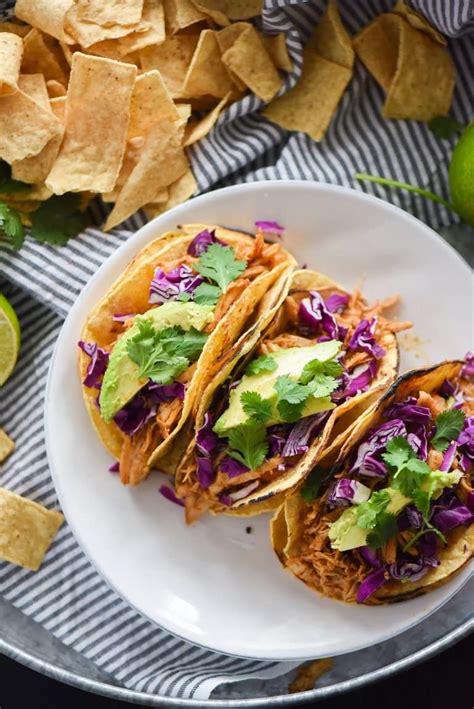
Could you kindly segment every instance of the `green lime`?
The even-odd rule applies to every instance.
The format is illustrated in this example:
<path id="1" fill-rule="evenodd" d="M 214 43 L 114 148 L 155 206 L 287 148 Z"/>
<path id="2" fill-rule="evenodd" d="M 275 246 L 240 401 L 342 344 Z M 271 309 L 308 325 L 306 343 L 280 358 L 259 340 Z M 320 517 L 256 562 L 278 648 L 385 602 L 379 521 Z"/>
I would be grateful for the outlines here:
<path id="1" fill-rule="evenodd" d="M 12 372 L 17 359 L 21 341 L 20 326 L 17 316 L 13 308 L 9 302 L 4 296 L 0 294 L 0 386 L 4 384 Z"/>
<path id="2" fill-rule="evenodd" d="M 467 224 L 474 226 L 474 123 L 471 123 L 463 133 L 453 151 L 449 171 L 449 184 L 451 200 L 455 209 Z"/>

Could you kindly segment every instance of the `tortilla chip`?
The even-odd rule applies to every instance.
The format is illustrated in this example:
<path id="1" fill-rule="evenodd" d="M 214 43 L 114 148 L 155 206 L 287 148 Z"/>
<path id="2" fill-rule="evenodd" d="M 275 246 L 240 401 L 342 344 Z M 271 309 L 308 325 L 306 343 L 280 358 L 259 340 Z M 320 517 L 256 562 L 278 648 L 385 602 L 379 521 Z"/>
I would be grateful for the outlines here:
<path id="1" fill-rule="evenodd" d="M 50 80 L 46 82 L 47 91 L 50 98 L 65 97 L 67 93 L 66 89 L 61 83 L 55 80 Z"/>
<path id="2" fill-rule="evenodd" d="M 21 69 L 23 73 L 42 73 L 46 81 L 50 80 L 54 80 L 67 87 L 69 68 L 59 47 L 53 45 L 51 38 L 45 36 L 40 30 L 33 28 L 24 39 L 24 49 Z"/>
<path id="3" fill-rule="evenodd" d="M 217 106 L 200 120 L 196 122 L 188 124 L 185 130 L 184 143 L 185 147 L 189 146 L 205 137 L 208 134 L 215 124 L 221 112 L 224 108 L 230 97 L 230 93 L 225 97 L 223 98 Z"/>
<path id="4" fill-rule="evenodd" d="M 63 522 L 65 517 L 58 511 L 49 510 L 39 504 L 0 487 L 0 558 L 32 570 L 38 570 L 53 539 Z"/>
<path id="5" fill-rule="evenodd" d="M 21 38 L 16 35 L 11 33 L 4 32 L 0 34 L 0 95 L 5 94 L 10 94 L 16 91 L 19 77 L 23 48 L 23 43 Z"/>
<path id="6" fill-rule="evenodd" d="M 66 97 L 60 97 L 49 100 L 49 105 L 52 112 L 61 124 L 61 128 L 57 135 L 49 141 L 41 151 L 36 155 L 12 163 L 12 177 L 17 180 L 28 183 L 36 184 L 44 182 L 49 174 L 58 154 L 64 133 Z M 48 190 L 50 197 L 52 193 Z"/>
<path id="7" fill-rule="evenodd" d="M 321 56 L 327 60 L 348 68 L 352 68 L 354 60 L 354 52 L 351 39 L 342 22 L 335 0 L 330 0 L 328 7 L 308 44 Z"/>
<path id="8" fill-rule="evenodd" d="M 197 23 L 207 20 L 207 15 L 203 13 L 189 0 L 164 0 L 164 4 L 166 23 L 167 34 L 173 34 Z"/>
<path id="9" fill-rule="evenodd" d="M 74 4 L 67 12 L 65 18 L 65 27 L 68 33 L 81 47 L 86 48 L 103 41 L 108 40 L 117 39 L 129 34 L 134 31 L 146 31 L 148 27 L 147 23 L 141 22 L 133 26 L 126 26 L 117 23 L 108 26 L 104 26 L 86 21 L 80 15 L 79 5 Z"/>
<path id="10" fill-rule="evenodd" d="M 50 111 L 49 97 L 48 94 L 45 80 L 42 74 L 20 74 L 18 81 L 19 89 L 25 93 L 37 103 L 48 111 Z"/>
<path id="11" fill-rule="evenodd" d="M 135 66 L 91 56 L 76 52 L 73 57 L 72 67 L 66 103 L 66 132 L 58 157 L 47 180 L 47 185 L 57 194 L 73 191 L 107 192 L 113 189 L 119 173 L 125 150 L 130 111 L 130 103 L 137 70 Z"/>
<path id="12" fill-rule="evenodd" d="M 78 16 L 83 20 L 107 27 L 118 24 L 128 26 L 133 26 L 139 23 L 142 17 L 143 7 L 143 0 L 77 0 Z"/>
<path id="13" fill-rule="evenodd" d="M 6 21 L 8 22 L 0 22 L 0 33 L 4 32 L 7 33 L 11 33 L 16 35 L 20 37 L 24 37 L 29 32 L 31 28 L 29 26 Z"/>
<path id="14" fill-rule="evenodd" d="M 429 24 L 425 17 L 418 13 L 408 6 L 404 0 L 397 0 L 396 4 L 392 11 L 393 12 L 399 14 L 406 19 L 413 28 L 425 32 L 434 40 L 443 45 L 447 45 L 447 38 Z"/>
<path id="15" fill-rule="evenodd" d="M 249 19 L 261 15 L 263 8 L 263 0 L 196 0 L 195 5 L 202 11 L 212 17 L 217 24 L 222 24 L 224 21 Z"/>
<path id="16" fill-rule="evenodd" d="M 323 674 L 331 670 L 334 664 L 332 658 L 322 658 L 313 661 L 305 666 L 298 668 L 296 678 L 288 685 L 288 693 L 296 693 L 308 691 L 314 688 L 317 681 Z"/>
<path id="17" fill-rule="evenodd" d="M 167 37 L 163 43 L 158 46 L 151 46 L 140 51 L 140 59 L 144 71 L 155 69 L 159 70 L 168 90 L 173 98 L 181 97 L 182 93 L 183 85 L 185 78 L 199 39 L 198 35 L 190 34 L 192 35 L 178 35 L 174 37 Z"/>
<path id="18" fill-rule="evenodd" d="M 176 105 L 176 109 L 178 113 L 181 124 L 182 123 L 185 128 L 191 116 L 192 110 L 191 104 L 182 104 L 184 103 Z"/>
<path id="19" fill-rule="evenodd" d="M 172 208 L 188 200 L 196 191 L 198 186 L 191 168 L 187 168 L 189 169 L 174 183 L 169 186 L 168 193 L 168 197 L 166 201 L 159 201 L 155 196 L 154 201 L 144 206 L 145 212 L 150 220 L 162 214 Z"/>
<path id="20" fill-rule="evenodd" d="M 178 116 L 178 111 L 168 91 L 160 74 L 156 69 L 142 74 L 137 77 L 134 85 L 130 107 L 130 121 L 128 131 L 128 139 L 140 136 L 145 136 L 152 124 L 156 123 L 158 118 L 166 117 L 176 120 Z"/>
<path id="21" fill-rule="evenodd" d="M 269 55 L 265 48 L 261 38 L 253 26 L 248 26 L 237 38 L 231 47 L 225 51 L 222 57 L 223 63 L 249 88 L 260 98 L 266 102 L 270 101 L 282 86 L 282 80 Z"/>
<path id="22" fill-rule="evenodd" d="M 359 57 L 370 72 L 386 92 L 386 99 L 382 113 L 386 118 L 407 119 L 427 121 L 437 116 L 446 115 L 450 109 L 455 82 L 455 68 L 447 48 L 432 39 L 424 32 L 415 29 L 398 14 L 388 13 L 378 17 L 354 39 L 354 47 Z"/>
<path id="23" fill-rule="evenodd" d="M 15 449 L 15 444 L 11 438 L 7 435 L 3 429 L 0 429 L 0 463 L 4 461 Z"/>
<path id="24" fill-rule="evenodd" d="M 70 67 L 72 63 L 72 56 L 75 51 L 80 51 L 79 45 L 69 45 L 59 41 L 60 48 L 63 53 L 66 62 Z"/>
<path id="25" fill-rule="evenodd" d="M 266 49 L 274 64 L 277 68 L 287 72 L 293 72 L 293 62 L 289 55 L 286 42 L 286 34 L 281 33 L 273 36 L 262 36 L 262 40 Z"/>
<path id="26" fill-rule="evenodd" d="M 88 47 L 88 52 L 109 58 L 123 60 L 130 55 L 140 50 L 152 45 L 160 45 L 165 39 L 165 26 L 163 6 L 162 3 L 154 4 L 153 0 L 145 0 L 144 10 L 142 24 L 147 25 L 145 30 L 139 28 L 120 38 L 107 40 L 96 43 Z"/>
<path id="27" fill-rule="evenodd" d="M 148 131 L 140 158 L 124 186 L 112 211 L 109 215 L 105 227 L 106 232 L 119 224 L 144 205 L 152 201 L 158 190 L 169 185 L 179 179 L 188 167 L 188 162 L 182 146 L 184 127 L 179 119 L 175 120 L 164 117 L 159 119 Z"/>
<path id="28" fill-rule="evenodd" d="M 205 30 L 200 33 L 199 41 L 194 53 L 192 60 L 185 77 L 182 92 L 184 96 L 197 97 L 204 95 L 212 95 L 221 99 L 234 89 L 234 85 L 222 61 L 220 51 L 215 32 L 211 30 Z"/>
<path id="29" fill-rule="evenodd" d="M 302 75 L 295 87 L 274 101 L 263 111 L 263 115 L 286 130 L 306 132 L 313 140 L 318 141 L 322 139 L 337 108 L 339 102 L 352 76 L 351 70 L 326 60 L 316 53 L 311 47 L 307 47 L 304 52 L 304 61 Z"/>
<path id="30" fill-rule="evenodd" d="M 0 158 L 10 163 L 39 153 L 49 141 L 61 132 L 61 125 L 52 114 L 49 108 L 44 108 L 20 89 L 17 93 L 0 96 Z"/>
<path id="31" fill-rule="evenodd" d="M 66 13 L 74 4 L 74 0 L 16 0 L 15 9 L 15 16 L 30 25 L 39 29 L 45 33 L 67 44 L 71 44 L 75 42 L 69 35 L 65 29 L 64 25 Z"/>

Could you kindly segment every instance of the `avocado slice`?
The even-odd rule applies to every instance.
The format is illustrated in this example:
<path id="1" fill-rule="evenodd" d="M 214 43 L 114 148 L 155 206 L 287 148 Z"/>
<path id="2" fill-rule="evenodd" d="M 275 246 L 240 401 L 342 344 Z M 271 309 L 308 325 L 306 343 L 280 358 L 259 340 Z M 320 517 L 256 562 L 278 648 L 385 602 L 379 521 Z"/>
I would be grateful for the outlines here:
<path id="1" fill-rule="evenodd" d="M 139 322 L 145 322 L 150 324 L 158 331 L 168 327 L 178 325 L 188 332 L 193 327 L 201 331 L 213 318 L 213 307 L 189 302 L 174 301 L 162 305 L 134 318 L 133 324 L 116 343 L 111 353 L 108 366 L 104 375 L 99 400 L 101 415 L 106 422 L 111 421 L 118 411 L 124 407 L 147 382 L 148 378 L 140 378 L 138 374 L 140 368 L 128 357 L 127 348 L 128 343 L 139 331 Z"/>
<path id="2" fill-rule="evenodd" d="M 236 388 L 231 391 L 227 408 L 217 421 L 213 430 L 220 435 L 231 429 L 248 421 L 248 417 L 243 408 L 240 398 L 242 393 L 247 391 L 259 393 L 263 399 L 276 400 L 275 384 L 278 377 L 288 375 L 293 381 L 298 381 L 306 364 L 316 359 L 324 362 L 332 359 L 340 352 L 341 342 L 332 340 L 307 347 L 296 347 L 278 350 L 269 356 L 277 363 L 277 368 L 270 372 L 266 371 L 253 375 L 244 375 Z M 310 397 L 304 408 L 302 417 L 323 411 L 336 407 L 329 397 L 318 398 Z M 265 426 L 270 426 L 278 422 L 277 418 L 267 421 Z"/>

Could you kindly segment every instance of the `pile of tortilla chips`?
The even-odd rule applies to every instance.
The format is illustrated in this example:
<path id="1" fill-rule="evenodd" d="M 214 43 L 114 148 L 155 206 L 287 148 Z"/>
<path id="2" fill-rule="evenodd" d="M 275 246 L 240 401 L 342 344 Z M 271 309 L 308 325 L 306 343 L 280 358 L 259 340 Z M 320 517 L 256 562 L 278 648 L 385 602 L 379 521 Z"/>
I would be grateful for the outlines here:
<path id="1" fill-rule="evenodd" d="M 325 14 L 305 48 L 302 75 L 295 87 L 284 95 L 273 100 L 263 112 L 268 119 L 288 130 L 305 132 L 317 141 L 322 139 L 352 76 L 355 53 L 386 93 L 383 115 L 388 118 L 428 121 L 434 117 L 447 115 L 451 104 L 455 81 L 455 69 L 444 38 L 422 17 L 406 6 L 404 0 L 398 0 L 392 12 L 380 15 L 352 39 L 343 25 L 335 1 L 330 0 Z"/>
<path id="2" fill-rule="evenodd" d="M 0 490 L 0 558 L 32 570 L 37 570 L 40 566 L 45 554 L 64 519 L 60 512 L 53 510 L 48 510 L 37 503 L 22 497 L 1 487 Z M 0 464 L 16 449 L 14 443 L 2 429 L 0 429 Z"/>
<path id="3" fill-rule="evenodd" d="M 69 192 L 99 194 L 114 205 L 105 227 L 109 230 L 144 205 L 153 216 L 191 197 L 197 186 L 184 148 L 203 138 L 212 128 L 224 107 L 250 90 L 267 102 L 273 98 L 284 83 L 280 71 L 292 71 L 284 35 L 265 37 L 248 21 L 261 14 L 263 0 L 37 0 L 16 0 L 14 20 L 0 24 L 0 158 L 11 165 L 13 179 L 31 184 L 33 188 L 4 198 L 23 212 L 35 210 L 43 199 Z"/>

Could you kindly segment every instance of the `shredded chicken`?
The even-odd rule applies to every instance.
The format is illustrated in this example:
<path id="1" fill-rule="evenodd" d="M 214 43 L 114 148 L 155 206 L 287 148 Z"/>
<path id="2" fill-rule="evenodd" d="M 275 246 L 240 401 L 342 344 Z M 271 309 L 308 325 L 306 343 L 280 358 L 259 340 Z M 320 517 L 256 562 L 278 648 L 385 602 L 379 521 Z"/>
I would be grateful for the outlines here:
<path id="1" fill-rule="evenodd" d="M 124 442 L 122 446 L 120 461 L 120 478 L 122 483 L 126 484 L 135 485 L 139 483 L 149 475 L 148 459 L 161 440 L 156 424 L 151 423 L 142 428 L 138 433 L 133 436 L 124 436 Z"/>
<path id="2" fill-rule="evenodd" d="M 159 404 L 156 420 L 161 437 L 163 440 L 167 438 L 175 427 L 181 415 L 183 402 L 180 399 L 176 398 L 170 401 Z"/>
<path id="3" fill-rule="evenodd" d="M 424 391 L 420 391 L 417 401 L 418 405 L 428 408 L 433 417 L 437 416 L 445 410 L 447 405 L 446 400 L 442 397 L 436 394 L 430 394 Z"/>

